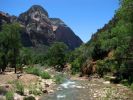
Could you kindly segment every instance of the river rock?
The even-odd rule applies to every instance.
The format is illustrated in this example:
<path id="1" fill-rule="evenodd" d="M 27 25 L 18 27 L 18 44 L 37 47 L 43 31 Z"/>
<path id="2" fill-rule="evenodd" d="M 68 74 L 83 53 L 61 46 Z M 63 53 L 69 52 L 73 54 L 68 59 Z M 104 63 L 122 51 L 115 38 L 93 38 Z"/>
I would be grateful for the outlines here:
<path id="1" fill-rule="evenodd" d="M 27 96 L 29 95 L 29 90 L 28 89 L 24 89 L 24 95 Z"/>
<path id="2" fill-rule="evenodd" d="M 104 81 L 106 82 L 102 82 L 105 84 L 110 84 L 110 81 Z"/>
<path id="3" fill-rule="evenodd" d="M 54 93 L 54 90 L 49 90 L 48 93 Z"/>
<path id="4" fill-rule="evenodd" d="M 43 93 L 48 93 L 48 90 L 44 89 L 46 90 L 42 90 Z"/>
<path id="5" fill-rule="evenodd" d="M 14 100 L 23 100 L 23 97 L 20 95 L 16 93 L 14 95 Z"/>
<path id="6" fill-rule="evenodd" d="M 6 100 L 6 97 L 2 95 L 0 95 L 0 100 Z"/>
<path id="7" fill-rule="evenodd" d="M 49 87 L 49 84 L 45 83 L 45 87 Z"/>
<path id="8" fill-rule="evenodd" d="M 60 87 L 59 86 L 56 90 L 60 91 L 61 90 L 63 89 Z"/>

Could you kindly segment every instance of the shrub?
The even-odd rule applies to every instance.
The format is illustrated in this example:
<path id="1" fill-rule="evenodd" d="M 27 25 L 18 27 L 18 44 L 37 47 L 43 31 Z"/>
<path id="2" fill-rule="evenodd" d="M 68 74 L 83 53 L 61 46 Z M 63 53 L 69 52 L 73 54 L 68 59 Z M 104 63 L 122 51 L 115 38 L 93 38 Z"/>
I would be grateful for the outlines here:
<path id="1" fill-rule="evenodd" d="M 13 94 L 13 93 L 14 92 L 10 91 L 6 93 L 6 100 L 13 100 L 13 96 L 14 98 Z"/>
<path id="2" fill-rule="evenodd" d="M 79 59 L 75 59 L 72 63 L 72 68 L 71 66 L 72 74 L 75 74 L 80 71 L 80 67 L 81 65 L 79 61 Z"/>
<path id="3" fill-rule="evenodd" d="M 105 60 L 98 60 L 96 64 L 97 69 L 96 67 L 97 71 L 97 72 L 100 76 L 101 77 L 102 77 L 106 74 L 111 71 L 111 67 L 112 63 L 107 59 L 103 59 Z"/>
<path id="4" fill-rule="evenodd" d="M 39 75 L 44 79 L 50 79 L 51 77 L 49 73 L 47 72 L 43 72 Z"/>
<path id="5" fill-rule="evenodd" d="M 24 93 L 24 87 L 22 83 L 18 81 L 16 83 L 15 81 L 16 92 L 20 94 L 21 95 L 25 94 Z"/>
<path id="6" fill-rule="evenodd" d="M 55 74 L 54 80 L 55 78 L 55 83 L 59 84 L 63 83 L 63 82 L 65 79 L 63 74 L 57 74 L 56 76 Z"/>
<path id="7" fill-rule="evenodd" d="M 28 67 L 25 71 L 29 74 L 33 74 L 39 76 L 41 71 L 39 68 L 35 67 Z"/>
<path id="8" fill-rule="evenodd" d="M 31 96 L 27 96 L 29 97 L 24 97 L 24 99 L 22 100 L 35 100 L 35 97 Z"/>
<path id="9" fill-rule="evenodd" d="M 121 81 L 122 82 L 119 82 L 125 86 L 129 86 L 129 83 L 127 79 L 125 79 Z"/>

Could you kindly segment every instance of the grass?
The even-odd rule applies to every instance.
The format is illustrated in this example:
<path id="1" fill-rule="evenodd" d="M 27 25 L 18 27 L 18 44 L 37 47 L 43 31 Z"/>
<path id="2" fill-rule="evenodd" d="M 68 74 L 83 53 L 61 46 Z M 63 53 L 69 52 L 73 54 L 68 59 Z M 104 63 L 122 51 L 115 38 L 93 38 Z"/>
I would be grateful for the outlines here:
<path id="1" fill-rule="evenodd" d="M 6 100 L 13 100 L 13 96 L 14 98 L 13 93 L 14 92 L 10 91 L 8 92 L 7 92 L 5 96 L 6 96 Z"/>
<path id="2" fill-rule="evenodd" d="M 38 88 L 36 84 L 31 84 L 29 87 L 29 92 L 30 94 L 39 95 L 43 92 L 41 92 L 41 87 Z"/>
<path id="3" fill-rule="evenodd" d="M 25 69 L 26 73 L 31 74 L 33 74 L 39 76 L 41 71 L 39 68 L 35 67 L 29 67 Z"/>
<path id="4" fill-rule="evenodd" d="M 39 75 L 44 79 L 50 79 L 51 77 L 51 75 L 47 72 L 43 72 Z"/>
<path id="5" fill-rule="evenodd" d="M 29 68 L 25 69 L 26 73 L 31 74 L 33 74 L 39 76 L 44 79 L 50 79 L 51 77 L 51 75 L 47 72 L 41 70 L 40 68 L 36 67 L 27 67 Z"/>
<path id="6" fill-rule="evenodd" d="M 21 95 L 25 94 L 24 93 L 24 86 L 20 81 L 16 81 L 15 84 L 16 92 L 20 94 Z"/>

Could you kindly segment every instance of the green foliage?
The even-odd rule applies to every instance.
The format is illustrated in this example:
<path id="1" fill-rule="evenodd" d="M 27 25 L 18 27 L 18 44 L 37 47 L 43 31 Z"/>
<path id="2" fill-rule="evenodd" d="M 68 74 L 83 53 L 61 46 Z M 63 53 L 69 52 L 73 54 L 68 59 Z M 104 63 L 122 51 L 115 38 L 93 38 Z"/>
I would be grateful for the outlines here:
<path id="1" fill-rule="evenodd" d="M 16 92 L 20 94 L 21 95 L 25 94 L 24 93 L 24 85 L 21 83 L 23 82 L 17 81 L 15 83 Z"/>
<path id="2" fill-rule="evenodd" d="M 75 73 L 80 72 L 81 64 L 79 63 L 81 63 L 80 59 L 76 59 L 72 62 L 71 66 L 72 74 L 77 74 Z"/>
<path id="3" fill-rule="evenodd" d="M 21 47 L 21 44 L 20 33 L 19 33 L 21 29 L 19 24 L 15 23 L 11 24 L 4 24 L 2 27 L 2 31 L 0 33 L 0 59 L 2 63 L 1 67 L 2 66 L 3 66 L 2 69 L 4 71 L 8 63 L 10 63 L 12 66 L 13 67 L 15 68 L 15 73 L 16 71 L 16 66 L 19 54 L 19 51 Z"/>
<path id="4" fill-rule="evenodd" d="M 12 91 L 8 91 L 10 92 L 7 92 L 5 96 L 6 96 L 6 100 L 13 100 L 14 99 L 14 95 Z"/>
<path id="5" fill-rule="evenodd" d="M 44 79 L 50 79 L 51 77 L 49 73 L 47 72 L 41 72 L 40 76 Z"/>
<path id="6" fill-rule="evenodd" d="M 112 19 L 113 20 L 110 20 L 108 24 L 104 24 L 106 25 L 101 29 L 100 29 L 94 34 L 92 36 L 91 40 L 87 43 L 76 50 L 70 54 L 70 58 L 69 58 L 72 65 L 72 68 L 73 72 L 80 70 L 80 67 L 83 66 L 83 62 L 84 64 L 87 59 L 91 59 L 92 61 L 96 62 L 96 67 L 97 72 L 100 76 L 104 76 L 106 74 L 111 72 L 112 74 L 116 75 L 117 79 L 121 80 L 125 80 L 126 79 L 130 85 L 133 81 L 133 72 L 132 74 L 133 68 L 132 69 L 133 60 L 132 62 L 133 56 L 133 44 L 132 46 L 133 40 L 133 0 L 120 0 L 120 7 L 116 12 L 116 13 Z M 108 55 L 113 51 L 112 56 Z"/>
<path id="7" fill-rule="evenodd" d="M 89 54 L 88 50 L 86 45 L 82 45 L 81 47 L 74 50 L 75 51 L 70 52 L 68 57 L 68 61 L 69 63 L 70 61 L 71 65 L 72 74 L 76 74 L 76 73 L 80 72 L 80 70 L 84 62 L 87 58 Z"/>
<path id="8" fill-rule="evenodd" d="M 31 84 L 29 87 L 29 92 L 30 94 L 39 95 L 42 93 L 41 90 L 41 88 L 37 88 L 39 87 L 35 84 Z"/>
<path id="9" fill-rule="evenodd" d="M 54 79 L 56 84 L 60 84 L 64 82 L 65 78 L 63 74 L 58 74 L 54 76 Z"/>
<path id="10" fill-rule="evenodd" d="M 120 82 L 120 83 L 126 86 L 129 86 L 129 83 L 127 79 L 125 79 Z"/>
<path id="11" fill-rule="evenodd" d="M 133 82 L 130 87 L 133 91 Z"/>
<path id="12" fill-rule="evenodd" d="M 111 70 L 109 69 L 107 64 L 106 61 L 100 60 L 98 60 L 97 63 L 97 73 L 102 77 L 104 77 L 102 76 Z"/>
<path id="13" fill-rule="evenodd" d="M 47 72 L 41 70 L 41 68 L 37 67 L 29 67 L 25 69 L 26 73 L 31 74 L 38 75 L 36 76 L 41 76 L 41 78 L 46 79 L 50 79 L 51 77 L 51 75 Z"/>
<path id="14" fill-rule="evenodd" d="M 31 55 L 32 55 L 30 50 L 28 48 L 24 48 L 24 46 L 20 51 L 19 63 L 22 64 L 28 65 L 31 64 L 31 59 L 32 59 Z"/>
<path id="15" fill-rule="evenodd" d="M 24 70 L 29 74 L 33 74 L 39 76 L 41 71 L 38 67 L 32 67 L 34 66 L 30 67 L 29 67 Z"/>
<path id="16" fill-rule="evenodd" d="M 60 70 L 64 67 L 63 66 L 66 62 L 65 57 L 66 59 L 66 54 L 68 50 L 68 48 L 65 44 L 60 42 L 57 42 L 53 44 L 49 49 L 47 54 L 48 60 L 47 60 L 49 65 L 52 66 L 57 66 L 55 65 L 60 66 L 56 69 Z"/>

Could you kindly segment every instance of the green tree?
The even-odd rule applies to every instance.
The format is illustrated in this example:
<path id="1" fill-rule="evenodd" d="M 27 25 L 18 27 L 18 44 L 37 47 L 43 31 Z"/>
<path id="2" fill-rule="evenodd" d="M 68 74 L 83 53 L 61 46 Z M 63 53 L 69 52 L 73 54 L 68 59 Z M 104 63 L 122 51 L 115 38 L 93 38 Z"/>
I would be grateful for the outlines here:
<path id="1" fill-rule="evenodd" d="M 55 69 L 59 70 L 63 69 L 65 62 L 66 64 L 66 60 L 65 57 L 66 59 L 66 54 L 68 50 L 68 48 L 64 43 L 60 42 L 57 42 L 53 44 L 49 49 L 47 54 L 48 60 L 48 64 L 51 66 L 59 66 Z"/>
<path id="2" fill-rule="evenodd" d="M 2 65 L 1 64 L 2 68 L 2 71 L 4 71 L 8 63 L 11 63 L 12 67 L 13 67 L 15 68 L 15 72 L 16 74 L 16 65 L 19 54 L 19 51 L 21 47 L 21 43 L 20 39 L 21 41 L 20 36 L 20 32 L 19 34 L 21 27 L 20 29 L 20 25 L 16 23 L 12 23 L 14 24 L 4 24 L 2 27 L 2 31 L 0 33 L 0 50 Z"/>
<path id="3" fill-rule="evenodd" d="M 31 58 L 32 60 L 31 56 L 32 57 L 31 51 L 27 48 L 23 47 L 20 51 L 19 62 L 20 64 L 24 64 L 27 65 L 32 63 Z"/>

